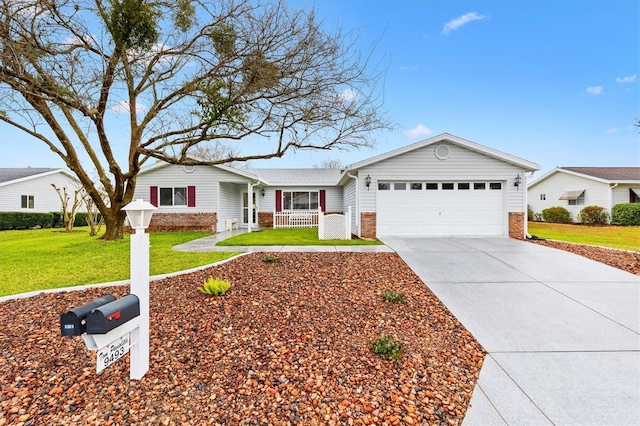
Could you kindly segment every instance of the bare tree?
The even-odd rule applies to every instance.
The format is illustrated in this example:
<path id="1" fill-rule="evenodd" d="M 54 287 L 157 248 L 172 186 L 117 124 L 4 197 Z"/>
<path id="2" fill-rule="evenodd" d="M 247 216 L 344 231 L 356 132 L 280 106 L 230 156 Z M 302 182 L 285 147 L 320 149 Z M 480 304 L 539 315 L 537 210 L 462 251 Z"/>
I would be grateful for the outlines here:
<path id="1" fill-rule="evenodd" d="M 344 169 L 347 167 L 346 166 L 341 160 L 337 159 L 331 159 L 331 158 L 315 164 L 314 163 L 313 168 L 327 168 Z"/>
<path id="2" fill-rule="evenodd" d="M 0 120 L 40 140 L 62 159 L 78 177 L 106 221 L 105 239 L 121 238 L 125 214 L 121 208 L 132 200 L 140 167 L 151 158 L 175 164 L 212 164 L 280 157 L 290 150 L 345 148 L 373 145 L 370 132 L 391 127 L 380 108 L 379 84 L 384 75 L 370 54 L 362 55 L 355 34 L 332 29 L 311 10 L 292 10 L 283 1 L 263 4 L 258 0 L 203 1 L 199 0 L 0 0 Z M 230 147 L 224 157 L 206 160 L 191 158 L 196 147 L 207 141 Z M 100 180 L 94 184 L 89 175 L 95 170 Z M 109 199 L 102 199 L 98 184 L 103 187 Z"/>
<path id="3" fill-rule="evenodd" d="M 55 184 L 51 184 L 60 198 L 62 209 L 62 214 L 66 232 L 72 232 L 76 215 L 78 210 L 84 202 L 86 197 L 86 193 L 82 187 L 74 189 L 73 201 L 71 198 L 66 187 L 59 188 Z"/>

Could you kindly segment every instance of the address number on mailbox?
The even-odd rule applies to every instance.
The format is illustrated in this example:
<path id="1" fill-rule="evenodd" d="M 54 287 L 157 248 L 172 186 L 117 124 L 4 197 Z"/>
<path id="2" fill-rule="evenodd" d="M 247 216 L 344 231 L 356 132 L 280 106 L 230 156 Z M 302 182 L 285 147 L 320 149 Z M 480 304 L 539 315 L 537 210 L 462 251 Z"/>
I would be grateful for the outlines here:
<path id="1" fill-rule="evenodd" d="M 99 373 L 129 352 L 130 346 L 130 333 L 127 333 L 106 346 L 98 350 L 97 355 L 97 373 Z"/>

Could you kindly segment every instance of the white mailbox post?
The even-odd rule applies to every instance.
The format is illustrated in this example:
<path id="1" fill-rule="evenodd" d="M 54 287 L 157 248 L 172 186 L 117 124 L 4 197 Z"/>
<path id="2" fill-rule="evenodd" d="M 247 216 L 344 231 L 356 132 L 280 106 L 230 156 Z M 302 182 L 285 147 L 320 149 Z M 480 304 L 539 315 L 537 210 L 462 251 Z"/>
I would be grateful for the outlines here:
<path id="1" fill-rule="evenodd" d="M 130 379 L 139 380 L 144 376 L 149 369 L 149 307 L 150 303 L 149 288 L 149 234 L 145 233 L 145 229 L 148 228 L 155 206 L 141 199 L 138 199 L 123 207 L 130 225 L 136 232 L 130 236 L 130 293 L 138 296 L 140 307 L 139 326 L 131 331 L 132 346 L 130 352 Z"/>

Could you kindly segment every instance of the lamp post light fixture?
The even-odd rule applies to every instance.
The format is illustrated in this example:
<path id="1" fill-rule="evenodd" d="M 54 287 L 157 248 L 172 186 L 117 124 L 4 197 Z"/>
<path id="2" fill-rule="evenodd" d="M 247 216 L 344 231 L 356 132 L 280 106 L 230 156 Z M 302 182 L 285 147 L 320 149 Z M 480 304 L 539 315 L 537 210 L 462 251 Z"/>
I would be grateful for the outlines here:
<path id="1" fill-rule="evenodd" d="M 150 302 L 149 291 L 149 234 L 145 233 L 150 223 L 155 206 L 141 199 L 137 199 L 122 208 L 126 213 L 130 225 L 136 232 L 130 236 L 130 293 L 138 296 L 140 309 L 140 325 L 131 332 L 130 379 L 139 380 L 144 376 L 149 369 L 149 306 Z"/>
<path id="2" fill-rule="evenodd" d="M 522 182 L 522 179 L 520 175 L 518 175 L 515 177 L 514 186 L 518 188 L 519 188 Z"/>
<path id="3" fill-rule="evenodd" d="M 261 196 L 264 197 L 265 195 L 265 190 L 263 187 L 260 192 Z"/>
<path id="4" fill-rule="evenodd" d="M 369 189 L 371 182 L 371 178 L 368 174 L 365 179 L 365 184 L 368 190 L 369 190 Z"/>

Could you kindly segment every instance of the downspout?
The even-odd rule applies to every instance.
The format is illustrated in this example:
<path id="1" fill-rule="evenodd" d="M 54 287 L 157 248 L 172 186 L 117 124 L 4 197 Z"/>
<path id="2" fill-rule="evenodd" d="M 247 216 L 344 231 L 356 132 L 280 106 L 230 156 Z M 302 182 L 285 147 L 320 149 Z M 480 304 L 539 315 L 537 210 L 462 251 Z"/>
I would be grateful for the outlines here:
<path id="1" fill-rule="evenodd" d="M 355 212 L 356 220 L 357 234 L 358 238 L 361 238 L 360 214 L 360 193 L 359 180 L 358 176 L 354 176 L 349 172 L 347 172 L 347 176 L 353 179 L 355 179 L 356 183 L 356 201 Z"/>
<path id="2" fill-rule="evenodd" d="M 607 209 L 609 214 L 610 222 L 611 220 L 612 215 L 613 199 L 613 189 L 617 187 L 620 184 L 618 183 L 614 183 L 613 186 L 610 186 L 610 190 L 608 196 L 608 207 Z"/>
<path id="3" fill-rule="evenodd" d="M 526 172 L 523 171 L 523 176 L 524 180 L 523 185 L 524 190 L 523 201 L 524 205 L 523 209 L 525 213 L 524 223 L 524 227 L 525 239 L 531 239 L 532 237 L 528 232 L 528 188 L 527 181 L 528 181 L 527 177 Z M 533 176 L 535 172 L 531 171 L 529 177 Z"/>

